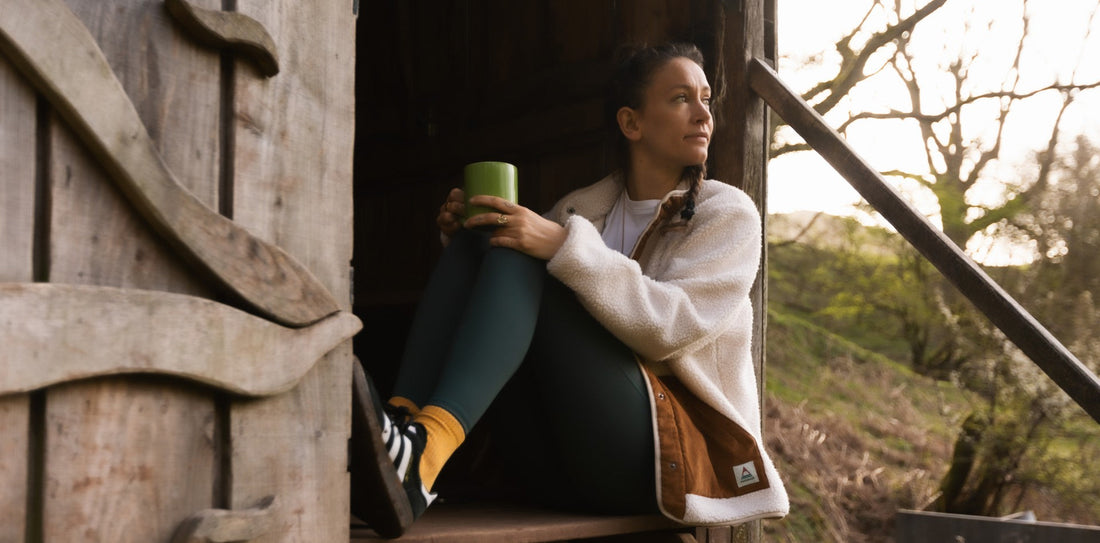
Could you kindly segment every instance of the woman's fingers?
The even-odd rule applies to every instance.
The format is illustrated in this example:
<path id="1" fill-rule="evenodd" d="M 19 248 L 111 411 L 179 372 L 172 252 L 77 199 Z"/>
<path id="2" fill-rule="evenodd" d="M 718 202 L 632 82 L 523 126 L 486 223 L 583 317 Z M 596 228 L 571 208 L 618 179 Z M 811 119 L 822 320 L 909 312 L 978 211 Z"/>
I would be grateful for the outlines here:
<path id="1" fill-rule="evenodd" d="M 465 214 L 464 194 L 461 189 L 453 188 L 449 193 L 445 202 L 441 205 L 440 210 L 436 220 L 437 225 L 444 234 L 450 236 L 462 227 L 462 221 Z"/>
<path id="2" fill-rule="evenodd" d="M 495 209 L 503 213 L 512 213 L 518 208 L 522 207 L 509 200 L 494 196 L 486 195 L 479 195 L 471 197 L 470 202 L 473 205 L 488 207 Z"/>
<path id="3" fill-rule="evenodd" d="M 522 214 L 508 214 L 497 212 L 489 212 L 476 215 L 466 220 L 463 226 L 467 228 L 490 227 L 518 227 L 522 220 Z"/>

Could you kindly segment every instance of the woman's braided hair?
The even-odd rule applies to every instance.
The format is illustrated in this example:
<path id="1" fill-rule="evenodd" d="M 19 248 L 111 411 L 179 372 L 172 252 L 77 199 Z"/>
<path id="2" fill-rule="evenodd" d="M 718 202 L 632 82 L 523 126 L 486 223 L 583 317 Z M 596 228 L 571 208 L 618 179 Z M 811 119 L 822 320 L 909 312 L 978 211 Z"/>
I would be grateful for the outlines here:
<path id="1" fill-rule="evenodd" d="M 686 58 L 704 68 L 703 54 L 695 45 L 686 43 L 670 43 L 652 47 L 630 45 L 620 48 L 616 53 L 614 71 L 608 85 L 605 101 L 605 120 L 615 161 L 624 178 L 629 174 L 630 160 L 629 142 L 618 126 L 617 113 L 623 106 L 639 110 L 643 104 L 645 91 L 657 69 L 677 58 Z M 694 214 L 696 196 L 706 172 L 705 164 L 686 166 L 681 175 L 681 180 L 688 181 L 689 187 L 680 217 L 688 221 Z"/>

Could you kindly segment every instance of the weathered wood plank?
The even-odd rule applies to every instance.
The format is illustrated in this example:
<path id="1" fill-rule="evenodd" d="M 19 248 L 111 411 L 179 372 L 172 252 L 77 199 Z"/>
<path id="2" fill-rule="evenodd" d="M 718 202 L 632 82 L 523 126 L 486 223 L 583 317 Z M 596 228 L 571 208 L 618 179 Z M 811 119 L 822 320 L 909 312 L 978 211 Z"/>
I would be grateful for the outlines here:
<path id="1" fill-rule="evenodd" d="M 34 241 L 35 187 L 36 179 L 36 103 L 33 91 L 4 59 L 0 56 L 0 121 L 2 125 L 0 132 L 0 201 L 5 206 L 0 216 L 0 281 L 32 281 Z"/>
<path id="2" fill-rule="evenodd" d="M 52 387 L 47 397 L 46 472 L 43 541 L 104 541 L 136 542 L 166 541 L 180 523 L 194 512 L 211 506 L 214 469 L 212 444 L 217 435 L 214 418 L 205 389 L 180 387 L 177 380 L 127 378 L 124 382 L 118 379 L 89 381 Z"/>
<path id="3" fill-rule="evenodd" d="M 266 81 L 258 78 L 248 68 L 236 69 L 233 213 L 235 220 L 284 248 L 313 272 L 337 297 L 342 308 L 349 306 L 352 211 L 352 146 L 354 134 L 354 19 L 351 2 L 300 2 L 293 0 L 238 0 L 237 10 L 260 21 L 274 38 L 282 64 L 279 76 Z M 232 478 L 231 485 L 232 508 L 245 507 L 269 493 L 277 496 L 286 514 L 276 519 L 276 530 L 257 541 L 344 541 L 348 540 L 349 494 L 346 446 L 350 431 L 351 381 L 350 342 L 331 352 L 290 392 L 262 401 L 233 403 L 231 410 Z"/>
<path id="4" fill-rule="evenodd" d="M 624 534 L 639 534 L 647 532 L 690 529 L 658 515 L 615 516 L 611 515 L 586 515 L 557 511 L 496 504 L 441 504 L 428 509 L 400 540 L 411 543 L 510 543 L 583 539 Z M 388 541 L 367 528 L 357 528 L 350 533 L 352 543 L 380 543 Z"/>
<path id="5" fill-rule="evenodd" d="M 0 13 L 0 51 L 4 52 L 38 87 L 141 214 L 172 246 L 258 311 L 287 325 L 307 325 L 338 310 L 330 293 L 304 268 L 280 248 L 264 242 L 217 212 L 183 187 L 160 155 L 135 106 L 114 74 L 92 35 L 62 0 L 8 0 L 9 8 Z"/>
<path id="6" fill-rule="evenodd" d="M 24 541 L 27 511 L 28 439 L 29 401 L 26 395 L 0 396 L 0 426 L 3 430 L 3 440 L 0 444 L 0 484 L 4 490 L 0 494 L 0 541 Z"/>
<path id="7" fill-rule="evenodd" d="M 204 383 L 233 393 L 254 396 L 272 395 L 291 389 L 330 349 L 352 337 L 362 326 L 351 313 L 339 312 L 305 328 L 287 328 L 220 303 L 202 298 L 164 292 L 107 287 L 52 284 L 0 283 L 0 345 L 4 345 L 5 356 L 21 363 L 0 366 L 0 395 L 34 390 L 50 385 L 97 376 L 142 373 L 171 375 Z"/>
<path id="8" fill-rule="evenodd" d="M 183 522 L 173 537 L 171 543 L 222 543 L 254 540 L 271 532 L 275 524 L 274 519 L 279 509 L 277 499 L 273 496 L 268 496 L 251 508 L 235 511 L 220 509 L 208 509 L 197 513 Z"/>
<path id="9" fill-rule="evenodd" d="M 36 180 L 36 107 L 34 92 L 14 71 L 8 63 L 0 57 L 0 204 L 3 208 L 0 212 L 0 281 L 33 281 L 35 236 Z M 0 507 L 0 541 L 23 541 L 25 537 L 27 490 L 29 401 L 27 395 L 14 395 L 0 398 L 0 462 Z M 9 358 L 13 364 L 18 362 Z"/>
<path id="10" fill-rule="evenodd" d="M 932 541 L 1036 541 L 1066 543 L 1094 543 L 1100 539 L 1100 527 L 1017 519 L 1008 519 L 919 511 L 903 511 L 896 516 L 895 534 L 897 543 L 920 543 Z"/>
<path id="11" fill-rule="evenodd" d="M 217 432 L 214 403 L 206 389 L 183 387 L 175 380 L 126 378 L 89 381 L 50 388 L 46 400 L 44 541 L 166 541 L 179 523 L 197 510 L 212 507 L 217 466 L 214 442 Z M 158 0 L 72 1 L 68 4 L 94 36 L 168 165 L 193 194 L 216 208 L 218 190 L 219 154 L 217 132 L 219 58 L 184 41 Z M 55 120 L 51 125 L 49 169 L 51 206 L 49 258 L 51 282 L 112 286 L 204 294 L 208 292 L 173 253 L 160 242 L 65 124 Z M 203 0 L 210 8 L 217 0 Z"/>
<path id="12" fill-rule="evenodd" d="M 227 49 L 252 61 L 263 75 L 270 77 L 276 75 L 279 70 L 276 49 L 272 39 L 263 26 L 251 18 L 239 13 L 219 10 L 205 10 L 194 5 L 187 0 L 166 0 L 165 4 L 169 11 L 194 39 L 208 46 L 220 49 Z"/>

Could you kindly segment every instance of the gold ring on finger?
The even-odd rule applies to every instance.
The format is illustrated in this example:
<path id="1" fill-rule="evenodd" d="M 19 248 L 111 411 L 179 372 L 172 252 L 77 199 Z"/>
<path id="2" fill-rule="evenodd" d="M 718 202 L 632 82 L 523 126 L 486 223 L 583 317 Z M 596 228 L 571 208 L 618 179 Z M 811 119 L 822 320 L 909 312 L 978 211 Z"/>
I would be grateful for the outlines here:
<path id="1" fill-rule="evenodd" d="M 504 225 L 508 223 L 508 216 L 504 214 L 500 214 L 498 217 L 496 222 L 500 225 Z"/>

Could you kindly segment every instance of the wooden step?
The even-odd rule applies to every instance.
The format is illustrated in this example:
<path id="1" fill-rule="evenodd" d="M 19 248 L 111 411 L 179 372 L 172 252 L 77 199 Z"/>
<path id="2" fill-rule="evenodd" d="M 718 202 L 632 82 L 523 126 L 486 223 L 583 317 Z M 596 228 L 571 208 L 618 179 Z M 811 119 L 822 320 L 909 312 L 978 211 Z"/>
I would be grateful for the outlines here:
<path id="1" fill-rule="evenodd" d="M 532 507 L 502 504 L 443 504 L 435 504 L 416 522 L 404 536 L 395 540 L 382 538 L 364 525 L 353 521 L 350 539 L 352 543 L 379 543 L 393 541 L 404 543 L 507 543 L 540 542 L 598 538 L 635 534 L 621 541 L 674 542 L 694 542 L 694 529 L 680 525 L 661 516 L 652 515 L 634 516 L 603 516 L 568 513 Z"/>

